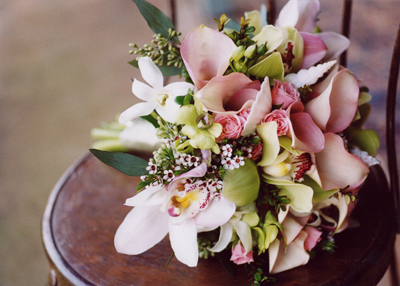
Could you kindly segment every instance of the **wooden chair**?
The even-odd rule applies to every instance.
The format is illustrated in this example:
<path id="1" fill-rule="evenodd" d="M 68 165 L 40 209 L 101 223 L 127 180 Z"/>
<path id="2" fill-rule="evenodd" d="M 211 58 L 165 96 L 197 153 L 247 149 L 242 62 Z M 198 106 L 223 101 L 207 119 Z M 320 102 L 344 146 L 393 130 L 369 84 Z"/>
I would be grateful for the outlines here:
<path id="1" fill-rule="evenodd" d="M 243 268 L 239 267 L 233 277 L 227 273 L 216 259 L 200 260 L 198 267 L 190 268 L 173 259 L 166 270 L 165 265 L 172 252 L 167 238 L 150 250 L 141 255 L 133 256 L 119 254 L 115 251 L 113 240 L 116 229 L 131 208 L 123 206 L 126 198 L 131 197 L 140 178 L 127 176 L 105 165 L 88 153 L 78 162 L 69 168 L 56 185 L 51 194 L 44 214 L 42 228 L 44 246 L 50 265 L 49 285 L 249 285 L 250 283 Z M 381 166 L 371 166 L 371 172 L 360 193 L 359 203 L 352 215 L 360 222 L 360 227 L 348 230 L 336 235 L 337 249 L 334 254 L 320 253 L 306 265 L 275 275 L 277 281 L 274 285 L 375 285 L 380 281 L 393 257 L 393 249 L 395 238 L 395 228 L 398 209 L 398 182 L 394 140 L 395 129 L 394 124 L 396 88 L 399 67 L 400 51 L 400 28 L 391 65 L 387 103 L 387 139 L 390 174 L 390 189 Z M 345 0 L 344 27 L 350 22 L 351 1 Z M 273 1 L 269 1 L 270 12 L 273 7 Z M 398 230 L 400 226 L 397 220 Z"/>

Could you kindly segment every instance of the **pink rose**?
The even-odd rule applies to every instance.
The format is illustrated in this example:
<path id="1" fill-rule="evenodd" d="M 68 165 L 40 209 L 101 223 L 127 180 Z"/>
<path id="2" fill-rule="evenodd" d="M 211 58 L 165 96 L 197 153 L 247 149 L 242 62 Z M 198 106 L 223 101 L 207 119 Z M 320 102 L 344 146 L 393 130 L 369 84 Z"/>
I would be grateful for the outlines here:
<path id="1" fill-rule="evenodd" d="M 296 101 L 300 101 L 300 94 L 298 91 L 291 83 L 287 82 L 281 82 L 278 80 L 274 80 L 275 83 L 273 88 L 271 92 L 272 102 L 273 105 L 281 105 L 282 103 L 282 108 L 286 108 L 291 104 Z"/>
<path id="2" fill-rule="evenodd" d="M 239 114 L 239 116 L 244 118 L 246 121 L 251 111 L 251 108 L 246 108 L 242 110 Z"/>
<path id="3" fill-rule="evenodd" d="M 239 265 L 241 264 L 253 262 L 253 255 L 252 251 L 246 252 L 243 246 L 240 241 L 236 244 L 236 246 L 232 248 L 232 255 L 230 260 L 234 262 L 235 264 Z"/>
<path id="4" fill-rule="evenodd" d="M 214 122 L 217 123 L 221 124 L 223 129 L 221 134 L 220 135 L 216 140 L 217 143 L 222 142 L 225 138 L 230 139 L 236 139 L 240 137 L 243 128 L 243 124 L 239 116 L 235 115 L 231 115 L 217 114 L 215 118 L 214 117 Z"/>
<path id="5" fill-rule="evenodd" d="M 251 160 L 255 161 L 256 160 L 262 155 L 262 152 L 263 146 L 262 142 L 261 142 L 257 145 L 252 145 Z M 261 141 L 261 139 L 259 140 Z"/>
<path id="6" fill-rule="evenodd" d="M 268 114 L 266 116 L 261 123 L 263 124 L 264 123 L 273 121 L 277 122 L 278 127 L 277 128 L 277 132 L 278 136 L 281 136 L 286 134 L 289 129 L 290 124 L 285 111 L 280 109 L 279 110 L 275 110 Z"/>
<path id="7" fill-rule="evenodd" d="M 307 226 L 304 229 L 304 231 L 308 234 L 306 239 L 304 245 L 305 250 L 308 251 L 312 250 L 321 239 L 320 235 L 321 237 L 322 232 L 313 227 Z"/>

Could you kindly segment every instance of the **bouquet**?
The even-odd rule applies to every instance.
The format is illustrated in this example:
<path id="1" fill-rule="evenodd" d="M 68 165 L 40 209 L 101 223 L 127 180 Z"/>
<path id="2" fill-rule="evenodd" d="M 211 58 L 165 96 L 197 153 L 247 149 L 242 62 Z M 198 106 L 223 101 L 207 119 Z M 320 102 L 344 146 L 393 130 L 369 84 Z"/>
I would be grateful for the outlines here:
<path id="1" fill-rule="evenodd" d="M 371 98 L 366 88 L 362 87 L 354 74 L 337 63 L 336 59 L 349 45 L 349 39 L 332 32 L 322 32 L 315 26 L 320 4 L 317 0 L 302 1 L 290 0 L 280 13 L 275 25 L 267 24 L 265 6 L 259 11 L 247 12 L 238 24 L 224 14 L 217 20 L 217 30 L 202 25 L 196 28 L 181 40 L 172 23 L 161 11 L 143 0 L 133 0 L 155 34 L 152 43 L 141 48 L 134 44 L 132 53 L 140 55 L 131 64 L 138 67 L 147 84 L 135 79 L 132 85 L 133 94 L 143 101 L 122 112 L 118 122 L 93 131 L 94 137 L 100 139 L 90 151 L 102 161 L 129 175 L 141 176 L 136 195 L 126 200 L 126 205 L 133 207 L 115 234 L 115 247 L 118 252 L 131 255 L 141 254 L 158 243 L 168 234 L 174 255 L 179 261 L 191 267 L 197 266 L 199 257 L 206 258 L 222 251 L 231 251 L 231 261 L 236 264 L 257 263 L 259 259 L 267 261 L 270 275 L 308 263 L 313 248 L 334 251 L 334 235 L 349 226 L 349 216 L 356 202 L 359 187 L 367 177 L 370 165 L 380 163 L 374 158 L 379 141 L 374 131 L 362 128 L 370 109 L 368 102 Z M 124 153 L 108 151 L 139 149 L 144 150 L 156 149 L 149 161 Z M 183 80 L 165 85 L 163 76 L 180 75 Z"/>

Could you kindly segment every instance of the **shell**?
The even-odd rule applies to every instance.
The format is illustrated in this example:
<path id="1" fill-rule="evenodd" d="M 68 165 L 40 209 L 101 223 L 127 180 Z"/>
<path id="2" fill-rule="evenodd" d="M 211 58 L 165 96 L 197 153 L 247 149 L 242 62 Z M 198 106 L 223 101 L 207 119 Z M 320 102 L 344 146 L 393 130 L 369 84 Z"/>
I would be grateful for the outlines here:
<path id="1" fill-rule="evenodd" d="M 329 69 L 335 65 L 337 61 L 333 60 L 316 66 L 313 66 L 308 69 L 303 69 L 301 70 L 297 73 L 288 74 L 284 79 L 284 81 L 292 83 L 296 88 L 304 87 L 306 85 L 311 85 L 317 82 L 319 78 L 323 76 Z"/>

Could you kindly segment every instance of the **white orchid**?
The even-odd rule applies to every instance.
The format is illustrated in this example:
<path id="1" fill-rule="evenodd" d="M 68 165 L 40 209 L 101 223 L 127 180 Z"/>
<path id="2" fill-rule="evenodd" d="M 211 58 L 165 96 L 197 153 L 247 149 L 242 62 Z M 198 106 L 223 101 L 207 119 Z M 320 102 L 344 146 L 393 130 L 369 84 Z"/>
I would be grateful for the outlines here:
<path id="1" fill-rule="evenodd" d="M 174 122 L 174 117 L 175 113 L 180 107 L 175 101 L 176 96 L 186 95 L 189 89 L 193 89 L 194 88 L 192 84 L 184 82 L 176 82 L 163 86 L 163 75 L 159 69 L 149 57 L 143 57 L 139 59 L 138 63 L 141 74 L 143 78 L 150 86 L 146 85 L 135 78 L 132 85 L 132 92 L 140 99 L 147 102 L 137 103 L 123 112 L 119 119 L 120 124 L 125 124 L 138 117 L 150 114 L 155 109 L 160 116 L 165 120 L 172 123 Z"/>
<path id="2" fill-rule="evenodd" d="M 214 184 L 205 181 L 199 180 L 192 184 L 187 184 L 187 178 L 202 178 L 208 169 L 205 162 L 194 169 L 173 179 L 168 186 L 153 186 L 146 189 L 126 201 L 126 205 L 134 207 L 117 230 L 115 237 L 115 246 L 118 252 L 131 255 L 143 253 L 158 243 L 169 233 L 170 242 L 176 258 L 183 263 L 191 267 L 197 266 L 198 258 L 197 232 L 205 230 L 209 231 L 227 223 L 236 210 L 235 204 L 229 201 L 216 191 Z"/>

